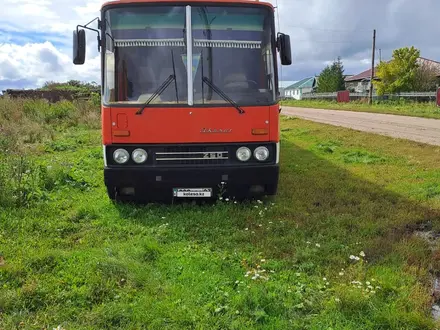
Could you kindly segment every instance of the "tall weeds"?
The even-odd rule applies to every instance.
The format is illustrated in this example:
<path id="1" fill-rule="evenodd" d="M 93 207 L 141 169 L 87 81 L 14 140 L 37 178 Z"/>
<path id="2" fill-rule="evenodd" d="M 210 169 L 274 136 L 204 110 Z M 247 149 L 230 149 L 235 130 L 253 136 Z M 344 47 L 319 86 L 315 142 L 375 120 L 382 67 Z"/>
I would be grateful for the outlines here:
<path id="1" fill-rule="evenodd" d="M 45 190 L 48 186 L 51 179 L 44 166 L 36 164 L 31 156 L 40 144 L 54 140 L 55 132 L 71 127 L 80 126 L 87 128 L 98 129 L 100 125 L 100 113 L 99 102 L 96 98 L 91 101 L 62 101 L 52 104 L 44 100 L 11 99 L 6 97 L 0 99 L 0 207 L 23 207 L 35 201 L 39 201 L 45 198 Z"/>

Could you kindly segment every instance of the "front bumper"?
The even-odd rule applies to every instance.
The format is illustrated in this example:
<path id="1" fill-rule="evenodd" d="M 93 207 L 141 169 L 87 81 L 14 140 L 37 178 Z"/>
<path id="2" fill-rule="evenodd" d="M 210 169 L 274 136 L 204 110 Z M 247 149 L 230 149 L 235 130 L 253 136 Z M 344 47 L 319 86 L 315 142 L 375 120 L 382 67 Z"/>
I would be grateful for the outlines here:
<path id="1" fill-rule="evenodd" d="M 236 198 L 238 199 L 268 195 L 275 195 L 277 191 L 279 174 L 279 164 L 251 166 L 196 167 L 146 168 L 132 167 L 120 168 L 104 167 L 104 178 L 110 198 L 121 200 L 133 200 L 144 201 L 173 199 L 173 188 L 212 188 L 213 193 L 211 198 L 218 198 L 220 193 L 224 193 L 222 197 Z M 221 191 L 221 182 L 226 183 Z"/>

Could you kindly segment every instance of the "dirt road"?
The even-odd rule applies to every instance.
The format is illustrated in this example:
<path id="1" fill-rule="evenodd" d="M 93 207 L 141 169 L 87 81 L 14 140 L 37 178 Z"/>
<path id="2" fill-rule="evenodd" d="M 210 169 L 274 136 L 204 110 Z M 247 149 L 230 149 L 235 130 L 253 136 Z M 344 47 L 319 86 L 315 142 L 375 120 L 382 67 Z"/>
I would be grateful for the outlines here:
<path id="1" fill-rule="evenodd" d="M 281 114 L 297 117 L 317 122 L 346 127 L 362 131 L 375 133 L 393 137 L 407 139 L 419 142 L 435 145 L 440 145 L 440 120 L 403 116 L 384 114 L 369 113 L 348 111 L 330 110 L 303 108 L 282 106 L 282 110 Z"/>

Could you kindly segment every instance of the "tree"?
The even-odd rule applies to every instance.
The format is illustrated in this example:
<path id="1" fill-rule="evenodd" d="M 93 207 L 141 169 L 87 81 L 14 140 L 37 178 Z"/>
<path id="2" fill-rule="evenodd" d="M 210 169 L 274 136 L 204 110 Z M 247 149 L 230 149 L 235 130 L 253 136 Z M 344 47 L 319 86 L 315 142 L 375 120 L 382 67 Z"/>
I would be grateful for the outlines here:
<path id="1" fill-rule="evenodd" d="M 431 62 L 426 61 L 422 61 L 419 65 L 414 78 L 414 86 L 413 91 L 420 92 L 428 92 L 435 91 L 437 87 L 437 75 L 440 71 L 438 66 L 435 65 Z"/>
<path id="2" fill-rule="evenodd" d="M 387 93 L 395 93 L 413 91 L 414 87 L 415 79 L 419 65 L 417 61 L 420 56 L 420 51 L 412 46 L 411 48 L 405 47 L 397 49 L 393 51 L 392 59 L 388 62 L 381 62 L 377 67 L 375 75 L 380 79 L 378 80 L 373 80 L 373 85 L 375 86 L 378 95 L 383 95 Z"/>
<path id="3" fill-rule="evenodd" d="M 343 65 L 339 56 L 338 59 L 323 69 L 319 76 L 319 81 L 317 91 L 321 93 L 330 92 L 336 92 L 341 90 L 345 90 L 344 71 Z"/>

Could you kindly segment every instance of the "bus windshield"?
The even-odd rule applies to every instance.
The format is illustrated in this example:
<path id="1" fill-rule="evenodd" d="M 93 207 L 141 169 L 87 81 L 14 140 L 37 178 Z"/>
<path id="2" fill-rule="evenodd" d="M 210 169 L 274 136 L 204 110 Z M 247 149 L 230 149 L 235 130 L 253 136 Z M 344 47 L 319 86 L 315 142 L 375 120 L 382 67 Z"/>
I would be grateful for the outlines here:
<path id="1" fill-rule="evenodd" d="M 148 106 L 167 105 L 189 105 L 190 92 L 194 105 L 230 105 L 230 102 L 216 92 L 220 89 L 224 94 L 238 105 L 270 105 L 276 101 L 275 79 L 274 32 L 272 28 L 273 20 L 270 9 L 265 7 L 213 6 L 191 6 L 190 16 L 192 40 L 187 40 L 187 30 L 188 14 L 185 6 L 148 6 L 115 7 L 105 12 L 105 30 L 106 42 L 104 68 L 104 102 L 110 104 L 142 104 L 148 101 Z M 175 78 L 160 93 L 154 94 L 171 75 Z M 192 53 L 192 76 L 188 77 L 187 58 Z M 188 87 L 188 78 L 193 86 L 192 94 Z M 218 89 L 212 88 L 213 83 Z"/>

